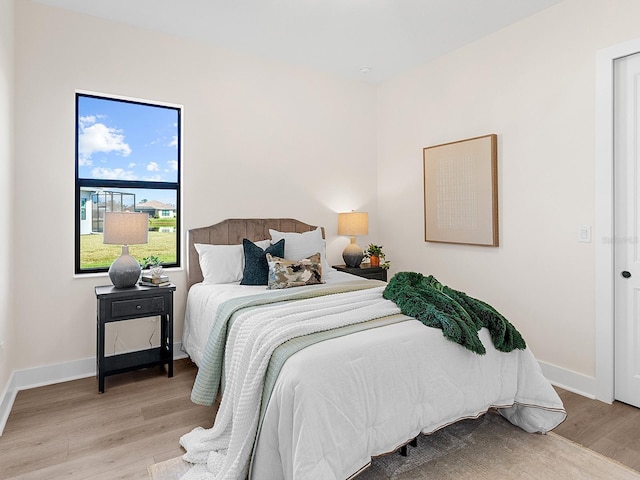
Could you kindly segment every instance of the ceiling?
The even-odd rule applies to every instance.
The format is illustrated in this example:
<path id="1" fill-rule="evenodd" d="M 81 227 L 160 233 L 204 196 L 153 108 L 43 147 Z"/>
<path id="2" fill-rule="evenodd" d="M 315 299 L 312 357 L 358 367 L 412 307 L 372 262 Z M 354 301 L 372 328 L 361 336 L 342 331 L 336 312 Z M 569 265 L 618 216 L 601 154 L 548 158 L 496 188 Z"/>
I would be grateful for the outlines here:
<path id="1" fill-rule="evenodd" d="M 556 4 L 562 0 L 89 0 L 32 0 L 37 2 L 148 29 L 160 31 L 252 54 L 372 83 L 383 81 Z"/>

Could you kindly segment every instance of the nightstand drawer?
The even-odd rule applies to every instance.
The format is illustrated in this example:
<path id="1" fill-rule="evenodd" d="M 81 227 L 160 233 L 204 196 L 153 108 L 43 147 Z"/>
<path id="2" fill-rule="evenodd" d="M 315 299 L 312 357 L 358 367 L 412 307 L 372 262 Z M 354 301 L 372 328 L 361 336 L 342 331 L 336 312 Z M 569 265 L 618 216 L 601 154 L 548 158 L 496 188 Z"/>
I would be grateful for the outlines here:
<path id="1" fill-rule="evenodd" d="M 156 297 L 142 298 L 131 300 L 112 301 L 111 317 L 113 318 L 143 315 L 146 314 L 161 314 L 165 309 L 164 299 L 161 295 Z"/>

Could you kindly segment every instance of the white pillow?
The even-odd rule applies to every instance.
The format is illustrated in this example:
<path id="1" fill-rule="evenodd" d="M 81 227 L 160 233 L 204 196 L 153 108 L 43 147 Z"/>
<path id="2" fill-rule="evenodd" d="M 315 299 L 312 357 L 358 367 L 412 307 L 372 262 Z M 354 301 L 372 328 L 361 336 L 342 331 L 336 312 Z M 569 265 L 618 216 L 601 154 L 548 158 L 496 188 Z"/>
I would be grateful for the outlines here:
<path id="1" fill-rule="evenodd" d="M 267 239 L 265 240 L 258 241 L 253 243 L 258 246 L 259 246 L 264 250 L 265 250 L 272 244 L 271 241 L 272 240 Z"/>
<path id="2" fill-rule="evenodd" d="M 208 284 L 216 284 L 237 282 L 242 281 L 244 265 L 244 253 L 242 245 L 221 245 L 199 244 L 193 244 L 199 256 L 199 262 L 204 278 L 203 283 Z"/>
<path id="3" fill-rule="evenodd" d="M 269 230 L 273 244 L 283 238 L 285 239 L 285 259 L 290 260 L 299 261 L 319 252 L 321 255 L 321 260 L 323 271 L 328 271 L 331 269 L 326 259 L 326 245 L 322 235 L 322 231 L 320 227 L 316 228 L 318 229 L 302 233 L 282 232 L 270 229 Z"/>

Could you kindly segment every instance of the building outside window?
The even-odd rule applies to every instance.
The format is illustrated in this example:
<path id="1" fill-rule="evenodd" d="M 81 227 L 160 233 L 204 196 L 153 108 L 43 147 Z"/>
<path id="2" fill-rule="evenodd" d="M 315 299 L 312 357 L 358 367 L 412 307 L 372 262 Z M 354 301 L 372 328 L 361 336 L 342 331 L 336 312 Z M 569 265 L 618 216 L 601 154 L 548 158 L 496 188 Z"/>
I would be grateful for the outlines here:
<path id="1" fill-rule="evenodd" d="M 149 244 L 130 246 L 130 254 L 139 260 L 150 255 L 158 256 L 164 266 L 179 266 L 180 228 L 181 107 L 85 93 L 76 93 L 76 148 L 75 273 L 83 273 L 107 271 L 111 263 L 120 255 L 121 246 L 102 244 L 104 213 L 115 211 L 146 212 L 149 216 Z"/>

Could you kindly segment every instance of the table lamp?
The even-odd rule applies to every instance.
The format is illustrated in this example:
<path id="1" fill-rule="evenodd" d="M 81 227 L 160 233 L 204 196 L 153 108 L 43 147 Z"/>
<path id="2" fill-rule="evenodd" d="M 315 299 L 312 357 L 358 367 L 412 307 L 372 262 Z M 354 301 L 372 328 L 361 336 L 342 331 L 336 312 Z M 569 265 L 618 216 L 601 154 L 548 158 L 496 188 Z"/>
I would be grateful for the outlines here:
<path id="1" fill-rule="evenodd" d="M 103 244 L 117 244 L 122 245 L 122 254 L 112 264 L 109 269 L 109 276 L 113 284 L 117 288 L 129 288 L 135 286 L 138 281 L 141 272 L 141 268 L 138 262 L 133 257 L 129 255 L 129 245 L 138 244 L 143 244 L 148 242 L 148 213 L 116 212 L 107 212 L 104 218 L 104 225 Z"/>
<path id="2" fill-rule="evenodd" d="M 364 212 L 357 212 L 353 211 L 351 212 L 338 214 L 338 235 L 343 235 L 350 236 L 350 243 L 345 248 L 342 255 L 346 265 L 349 267 L 359 267 L 364 256 L 363 249 L 356 244 L 355 235 L 368 235 L 368 213 Z"/>

